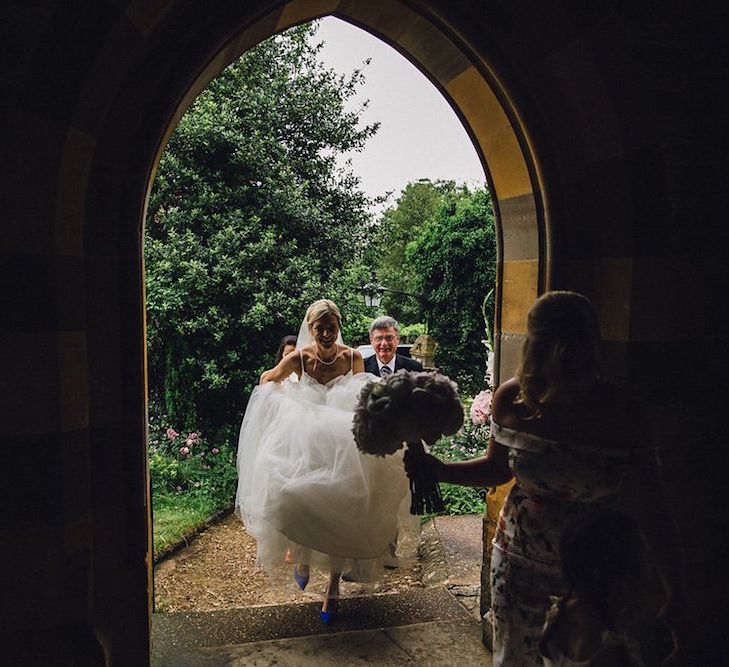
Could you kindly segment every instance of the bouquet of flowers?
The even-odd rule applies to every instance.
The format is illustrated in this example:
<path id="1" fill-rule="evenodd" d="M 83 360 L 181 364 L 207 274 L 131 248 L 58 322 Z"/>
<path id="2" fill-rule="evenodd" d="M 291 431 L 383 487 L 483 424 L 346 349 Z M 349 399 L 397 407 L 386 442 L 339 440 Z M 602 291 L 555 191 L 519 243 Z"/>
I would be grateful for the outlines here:
<path id="1" fill-rule="evenodd" d="M 380 456 L 393 454 L 407 444 L 412 459 L 425 458 L 423 443 L 432 444 L 441 436 L 456 433 L 463 423 L 463 409 L 458 397 L 456 384 L 444 375 L 432 372 L 412 372 L 403 370 L 394 373 L 382 381 L 369 383 L 362 390 L 354 416 L 353 431 L 358 448 L 365 453 Z M 443 505 L 437 483 L 432 477 L 427 467 L 423 465 L 410 481 L 412 495 L 411 514 L 443 511 Z"/>

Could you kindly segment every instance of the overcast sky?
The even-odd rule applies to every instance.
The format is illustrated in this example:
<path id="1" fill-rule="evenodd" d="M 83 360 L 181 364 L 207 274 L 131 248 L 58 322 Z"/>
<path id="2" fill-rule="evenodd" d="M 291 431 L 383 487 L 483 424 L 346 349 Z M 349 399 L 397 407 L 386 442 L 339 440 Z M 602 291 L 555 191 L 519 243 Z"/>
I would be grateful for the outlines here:
<path id="1" fill-rule="evenodd" d="M 456 115 L 441 94 L 415 67 L 394 49 L 368 33 L 336 18 L 328 17 L 321 21 L 317 38 L 326 43 L 321 53 L 325 63 L 343 74 L 361 66 L 368 57 L 372 61 L 365 69 L 366 82 L 361 89 L 360 97 L 371 101 L 361 118 L 365 124 L 380 120 L 381 126 L 376 135 L 368 141 L 364 150 L 351 156 L 354 171 L 361 179 L 363 189 L 371 197 L 394 191 L 387 203 L 393 202 L 406 183 L 422 178 L 453 180 L 475 186 L 484 185 L 485 176 L 473 145 Z"/>

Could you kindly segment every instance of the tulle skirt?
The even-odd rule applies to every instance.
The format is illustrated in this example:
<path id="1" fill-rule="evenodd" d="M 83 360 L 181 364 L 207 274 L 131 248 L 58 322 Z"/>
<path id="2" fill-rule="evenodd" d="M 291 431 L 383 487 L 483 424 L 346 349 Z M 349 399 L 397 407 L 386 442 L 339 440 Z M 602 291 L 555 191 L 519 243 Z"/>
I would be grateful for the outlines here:
<path id="1" fill-rule="evenodd" d="M 406 560 L 413 557 L 417 549 L 418 518 L 409 514 L 410 497 L 408 481 L 402 465 L 402 451 L 384 458 L 363 454 L 357 449 L 352 433 L 353 411 L 362 386 L 377 377 L 364 373 L 353 375 L 349 373 L 323 386 L 305 374 L 298 383 L 268 383 L 254 389 L 241 428 L 238 453 L 239 481 L 235 505 L 248 531 L 256 538 L 258 563 L 269 571 L 282 564 L 288 550 L 294 562 L 310 565 L 334 572 L 346 571 L 361 581 L 375 581 L 382 573 L 383 559 L 390 554 L 389 544 L 397 541 L 397 557 Z"/>

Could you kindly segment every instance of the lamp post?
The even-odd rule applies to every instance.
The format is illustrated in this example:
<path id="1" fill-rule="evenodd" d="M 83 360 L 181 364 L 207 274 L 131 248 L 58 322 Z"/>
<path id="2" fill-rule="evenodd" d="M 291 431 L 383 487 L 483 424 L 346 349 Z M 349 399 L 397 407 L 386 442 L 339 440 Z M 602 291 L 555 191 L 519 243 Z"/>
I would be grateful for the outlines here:
<path id="1" fill-rule="evenodd" d="M 385 287 L 378 283 L 373 273 L 371 277 L 371 282 L 360 287 L 364 297 L 365 306 L 378 308 L 381 302 L 383 293 L 387 291 Z"/>

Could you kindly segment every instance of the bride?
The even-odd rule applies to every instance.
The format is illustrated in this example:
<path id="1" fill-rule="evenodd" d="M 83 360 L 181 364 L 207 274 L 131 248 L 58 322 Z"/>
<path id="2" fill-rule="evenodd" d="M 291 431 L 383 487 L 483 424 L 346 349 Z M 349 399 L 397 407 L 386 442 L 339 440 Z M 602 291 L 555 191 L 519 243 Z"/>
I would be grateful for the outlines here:
<path id="1" fill-rule="evenodd" d="M 250 533 L 258 540 L 257 562 L 269 571 L 287 561 L 294 561 L 293 577 L 302 590 L 307 586 L 311 565 L 330 572 L 321 615 L 324 624 L 336 618 L 341 572 L 351 573 L 359 581 L 374 581 L 382 574 L 383 561 L 389 554 L 389 545 L 397 537 L 398 549 L 406 548 L 417 518 L 409 517 L 409 487 L 400 456 L 377 457 L 360 453 L 355 444 L 352 432 L 353 412 L 362 386 L 378 378 L 365 372 L 362 358 L 358 351 L 344 345 L 340 334 L 341 316 L 338 308 L 331 300 L 317 300 L 307 310 L 297 343 L 297 352 L 284 357 L 275 367 L 261 374 L 260 386 L 253 390 L 241 428 L 238 452 L 239 480 L 235 506 Z M 300 382 L 284 382 L 293 373 L 299 376 Z"/>

